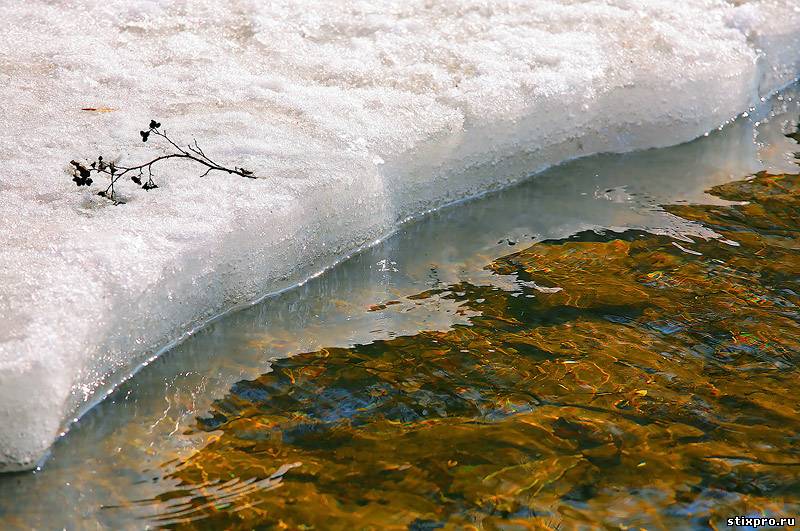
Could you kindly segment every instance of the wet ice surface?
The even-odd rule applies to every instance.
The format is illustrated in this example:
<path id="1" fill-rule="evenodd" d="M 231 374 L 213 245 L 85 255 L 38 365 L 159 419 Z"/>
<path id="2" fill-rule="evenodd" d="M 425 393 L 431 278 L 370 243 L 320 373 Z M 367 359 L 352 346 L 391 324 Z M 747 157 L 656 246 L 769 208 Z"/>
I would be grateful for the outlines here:
<path id="1" fill-rule="evenodd" d="M 95 0 L 86 2 L 5 2 L 0 9 L 5 28 L 0 37 L 1 152 L 5 174 L 0 186 L 0 312 L 0 469 L 31 466 L 74 415 L 160 348 L 218 312 L 299 281 L 395 228 L 400 220 L 457 199 L 504 186 L 550 164 L 580 155 L 677 144 L 716 128 L 796 76 L 800 12 L 794 0 L 588 1 L 515 1 L 494 5 L 472 0 L 452 2 L 283 2 L 194 0 L 182 3 Z M 146 194 L 123 188 L 124 208 L 112 208 L 75 187 L 61 170 L 73 157 L 117 156 L 137 161 L 151 153 L 136 134 L 152 117 L 161 121 L 172 136 L 187 142 L 194 136 L 215 159 L 257 170 L 258 181 L 217 178 L 196 185 L 194 171 L 178 165 L 163 168 L 158 191 Z M 622 202 L 630 191 L 603 192 Z"/>
<path id="2" fill-rule="evenodd" d="M 794 126 L 799 111 L 795 90 L 790 90 L 747 118 L 705 138 L 678 147 L 623 155 L 605 155 L 579 160 L 548 171 L 516 187 L 441 211 L 404 226 L 397 234 L 309 282 L 215 323 L 149 365 L 86 415 L 54 447 L 43 471 L 0 477 L 0 520 L 4 527 L 137 528 L 152 512 L 152 506 L 128 505 L 133 500 L 148 499 L 175 488 L 175 481 L 163 478 L 171 460 L 185 458 L 214 438 L 216 434 L 189 430 L 237 381 L 252 379 L 270 370 L 270 360 L 323 348 L 346 347 L 428 330 L 446 330 L 470 317 L 445 298 L 432 298 L 412 305 L 404 298 L 426 289 L 465 282 L 474 285 L 494 284 L 508 290 L 516 289 L 514 279 L 489 273 L 483 267 L 494 259 L 544 239 L 564 238 L 586 229 L 639 228 L 675 236 L 677 244 L 691 247 L 686 237 L 714 237 L 713 231 L 664 212 L 659 203 L 725 202 L 702 193 L 712 185 L 744 177 L 761 169 L 792 171 L 791 153 L 797 146 L 782 135 Z M 371 311 L 390 301 L 402 301 L 389 311 Z"/>

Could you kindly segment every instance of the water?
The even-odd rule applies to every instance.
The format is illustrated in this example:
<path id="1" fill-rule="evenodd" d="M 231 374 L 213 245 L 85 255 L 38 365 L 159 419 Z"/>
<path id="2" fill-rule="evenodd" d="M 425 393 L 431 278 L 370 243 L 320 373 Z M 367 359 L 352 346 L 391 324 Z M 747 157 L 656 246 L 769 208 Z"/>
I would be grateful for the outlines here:
<path id="1" fill-rule="evenodd" d="M 594 157 L 562 165 L 511 189 L 439 212 L 403 227 L 396 235 L 308 283 L 219 321 L 151 364 L 78 422 L 55 446 L 42 471 L 0 477 L 0 520 L 5 528 L 255 527 L 315 528 L 378 527 L 432 529 L 438 526 L 500 528 L 592 525 L 702 528 L 728 515 L 762 512 L 786 516 L 800 512 L 797 389 L 798 179 L 764 177 L 733 185 L 757 171 L 797 172 L 790 138 L 799 110 L 793 89 L 725 129 L 688 145 L 627 155 Z"/>

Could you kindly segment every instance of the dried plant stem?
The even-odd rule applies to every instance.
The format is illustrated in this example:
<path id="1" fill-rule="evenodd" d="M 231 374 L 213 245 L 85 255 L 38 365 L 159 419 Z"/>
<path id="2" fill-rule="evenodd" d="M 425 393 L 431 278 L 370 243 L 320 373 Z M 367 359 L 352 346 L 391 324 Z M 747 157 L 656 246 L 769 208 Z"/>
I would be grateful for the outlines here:
<path id="1" fill-rule="evenodd" d="M 112 200 L 115 204 L 119 204 L 114 186 L 122 177 L 129 176 L 132 181 L 146 190 L 158 187 L 153 180 L 153 166 L 159 162 L 171 159 L 181 159 L 191 161 L 205 167 L 205 171 L 199 177 L 204 177 L 212 172 L 217 171 L 248 178 L 255 178 L 252 172 L 240 167 L 229 168 L 216 162 L 206 155 L 195 139 L 187 147 L 182 147 L 170 138 L 165 130 L 160 129 L 161 124 L 152 119 L 147 130 L 140 132 L 143 142 L 147 142 L 151 134 L 164 139 L 175 151 L 155 158 L 142 164 L 131 166 L 122 166 L 112 162 L 106 162 L 101 155 L 88 166 L 71 160 L 73 180 L 79 186 L 90 186 L 93 181 L 91 177 L 93 173 L 106 175 L 111 179 L 107 188 L 97 194 Z M 142 183 L 145 173 L 147 171 L 147 181 Z"/>

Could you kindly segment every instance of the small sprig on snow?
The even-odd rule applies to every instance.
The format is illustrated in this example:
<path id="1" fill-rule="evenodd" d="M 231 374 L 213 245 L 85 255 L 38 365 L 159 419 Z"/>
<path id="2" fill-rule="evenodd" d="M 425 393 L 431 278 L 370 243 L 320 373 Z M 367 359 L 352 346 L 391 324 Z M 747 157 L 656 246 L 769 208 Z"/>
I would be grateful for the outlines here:
<path id="1" fill-rule="evenodd" d="M 158 137 L 167 143 L 172 150 L 138 166 L 122 166 L 113 161 L 109 162 L 99 155 L 96 160 L 86 164 L 73 160 L 70 163 L 72 179 L 78 186 L 91 186 L 93 183 L 92 174 L 103 174 L 109 178 L 109 185 L 97 194 L 110 200 L 116 204 L 121 204 L 116 195 L 115 186 L 120 179 L 127 176 L 134 183 L 146 191 L 159 187 L 153 180 L 153 166 L 158 162 L 170 159 L 184 159 L 204 166 L 205 170 L 199 177 L 204 177 L 212 172 L 217 171 L 248 178 L 255 178 L 253 172 L 244 168 L 236 166 L 229 168 L 221 165 L 208 157 L 200 147 L 195 139 L 192 144 L 182 147 L 167 136 L 167 132 L 161 129 L 161 123 L 151 119 L 147 130 L 139 132 L 143 142 L 147 142 L 151 136 Z"/>

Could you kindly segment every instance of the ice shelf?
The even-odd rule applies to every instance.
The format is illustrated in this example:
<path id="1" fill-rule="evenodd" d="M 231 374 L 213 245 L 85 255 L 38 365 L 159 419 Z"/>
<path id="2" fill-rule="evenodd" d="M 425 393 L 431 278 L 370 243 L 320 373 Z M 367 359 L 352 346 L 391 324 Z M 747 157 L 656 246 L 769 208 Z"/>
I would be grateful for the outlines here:
<path id="1" fill-rule="evenodd" d="M 329 1 L 188 0 L 182 2 L 109 0 L 61 1 L 32 0 L 0 4 L 4 27 L 0 34 L 0 159 L 0 472 L 32 468 L 74 417 L 171 341 L 223 311 L 304 280 L 362 246 L 387 234 L 405 219 L 456 200 L 507 185 L 551 164 L 602 151 L 623 151 L 682 143 L 720 126 L 792 80 L 800 70 L 800 4 L 795 0 L 575 0 Z M 146 193 L 130 183 L 121 187 L 126 204 L 117 206 L 74 186 L 64 169 L 71 158 L 121 155 L 131 163 L 153 154 L 155 145 L 141 143 L 138 133 L 153 117 L 160 120 L 173 138 L 198 141 L 218 161 L 255 169 L 257 181 L 215 174 L 198 181 L 199 170 L 187 165 L 165 165 L 158 174 L 159 189 Z"/>

